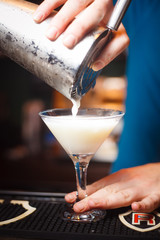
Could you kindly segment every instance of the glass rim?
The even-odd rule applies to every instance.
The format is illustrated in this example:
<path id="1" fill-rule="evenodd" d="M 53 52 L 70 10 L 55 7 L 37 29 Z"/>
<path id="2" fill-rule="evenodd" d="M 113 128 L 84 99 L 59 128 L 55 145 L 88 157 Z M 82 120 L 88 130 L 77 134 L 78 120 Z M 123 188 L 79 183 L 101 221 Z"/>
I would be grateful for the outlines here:
<path id="1" fill-rule="evenodd" d="M 125 113 L 124 111 L 115 109 L 105 108 L 79 108 L 79 109 L 77 115 L 78 116 L 82 116 L 84 115 L 79 115 L 78 113 L 79 113 L 85 110 L 90 110 L 90 111 L 94 110 L 99 111 L 97 110 L 106 112 L 109 111 L 113 111 L 118 113 L 114 115 L 105 116 L 101 115 L 94 116 L 96 115 L 90 115 L 82 119 L 84 120 L 91 119 L 89 118 L 95 119 L 110 118 L 123 117 Z M 56 111 L 54 112 L 70 111 L 71 113 L 70 117 L 71 115 L 72 117 L 72 108 L 52 108 L 54 109 L 49 109 L 39 112 L 39 116 L 43 118 L 45 117 L 48 118 L 54 118 L 58 119 L 58 118 L 62 119 L 62 116 L 70 116 L 68 115 L 45 115 L 45 113 L 53 112 Z M 70 120 L 72 119 L 67 119 Z M 65 120 L 67 120 L 66 118 Z"/>

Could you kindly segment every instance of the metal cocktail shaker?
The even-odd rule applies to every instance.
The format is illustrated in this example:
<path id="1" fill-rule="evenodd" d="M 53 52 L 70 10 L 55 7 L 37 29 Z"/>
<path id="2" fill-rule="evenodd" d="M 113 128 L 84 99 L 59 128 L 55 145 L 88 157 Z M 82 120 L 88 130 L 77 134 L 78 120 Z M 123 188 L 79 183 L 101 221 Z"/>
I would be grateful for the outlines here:
<path id="1" fill-rule="evenodd" d="M 46 38 L 45 32 L 52 17 L 50 17 L 38 25 L 33 20 L 32 15 L 37 6 L 29 2 L 21 0 L 0 0 L 0 51 L 1 51 L 13 60 L 28 70 L 47 83 L 52 87 L 61 93 L 69 99 L 77 99 L 79 98 L 95 85 L 96 78 L 100 72 L 95 72 L 90 64 L 89 68 L 88 65 L 86 56 L 89 56 L 88 61 L 92 58 L 92 63 L 108 40 L 108 36 L 111 31 L 109 30 L 115 27 L 118 28 L 123 15 L 129 4 L 130 0 L 119 0 L 122 4 L 121 9 L 111 22 L 109 28 L 97 28 L 86 36 L 73 49 L 69 49 L 64 46 L 62 42 L 62 35 L 55 41 L 51 41 Z M 96 54 L 89 55 L 91 48 Z M 93 50 L 96 45 L 96 51 Z"/>

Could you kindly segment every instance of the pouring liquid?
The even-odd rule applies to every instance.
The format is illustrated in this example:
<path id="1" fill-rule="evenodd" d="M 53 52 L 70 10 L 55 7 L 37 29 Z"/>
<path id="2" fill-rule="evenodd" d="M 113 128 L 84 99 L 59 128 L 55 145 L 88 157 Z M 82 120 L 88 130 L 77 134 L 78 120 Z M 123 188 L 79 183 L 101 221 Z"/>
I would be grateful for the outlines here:
<path id="1" fill-rule="evenodd" d="M 72 116 L 75 117 L 76 117 L 76 116 L 78 112 L 78 110 L 80 106 L 80 99 L 76 100 L 73 99 L 71 100 L 73 104 L 72 109 Z"/>

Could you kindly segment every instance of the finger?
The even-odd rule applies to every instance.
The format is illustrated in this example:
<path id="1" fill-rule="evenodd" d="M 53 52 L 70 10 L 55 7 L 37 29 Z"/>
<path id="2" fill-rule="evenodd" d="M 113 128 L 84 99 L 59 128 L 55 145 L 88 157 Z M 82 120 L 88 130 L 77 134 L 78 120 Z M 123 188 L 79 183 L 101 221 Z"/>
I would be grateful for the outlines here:
<path id="1" fill-rule="evenodd" d="M 115 58 L 121 53 L 128 47 L 130 41 L 128 36 L 125 30 L 125 29 L 121 23 L 121 25 L 119 29 L 114 35 L 113 39 L 109 42 L 100 55 L 96 60 L 93 66 L 93 68 L 96 72 L 97 71 L 103 68 L 107 65 Z"/>
<path id="2" fill-rule="evenodd" d="M 160 206 L 160 195 L 158 194 L 154 194 L 150 195 L 146 197 L 140 201 L 136 202 L 133 202 L 131 206 L 134 211 L 147 212 L 151 212 L 153 211 Z"/>
<path id="3" fill-rule="evenodd" d="M 72 192 L 65 195 L 65 200 L 69 203 L 74 203 L 76 200 L 77 196 L 77 192 Z"/>
<path id="4" fill-rule="evenodd" d="M 44 20 L 52 11 L 66 2 L 66 0 L 56 0 L 58 1 L 54 0 L 52 1 L 50 0 L 46 0 L 44 1 L 40 4 L 36 10 L 33 15 L 33 19 L 38 23 Z"/>
<path id="5" fill-rule="evenodd" d="M 122 176 L 124 176 L 123 170 L 118 171 L 120 172 L 114 173 L 103 178 L 97 181 L 90 185 L 87 185 L 87 195 L 90 195 L 99 190 L 107 186 L 108 185 L 112 185 L 112 189 L 114 188 L 112 184 L 116 183 L 117 182 L 121 182 Z M 72 193 L 68 193 L 65 197 L 65 200 L 68 202 L 72 203 L 75 202 L 77 196 L 77 192 L 70 192 Z"/>
<path id="6" fill-rule="evenodd" d="M 74 45 L 82 39 L 84 35 L 85 35 L 99 24 L 103 19 L 105 15 L 107 10 L 110 11 L 112 1 L 95 1 L 87 7 L 83 12 L 75 18 L 75 19 L 69 26 L 65 31 L 63 41 L 64 45 L 70 48 L 74 47 Z M 74 36 L 75 41 L 73 42 L 72 40 Z"/>
<path id="7" fill-rule="evenodd" d="M 104 188 L 100 190 L 86 198 L 79 202 L 74 205 L 74 211 L 76 212 L 80 212 L 87 211 L 94 208 L 108 209 L 112 209 L 122 207 L 128 206 L 134 201 L 137 199 L 137 195 L 134 190 L 134 188 L 124 189 L 118 192 L 112 193 L 110 193 Z"/>
<path id="8" fill-rule="evenodd" d="M 127 188 L 130 188 L 135 185 L 135 182 L 129 180 L 127 181 L 120 180 L 121 170 L 120 172 L 119 170 L 120 174 L 115 173 L 100 180 L 90 185 L 88 185 L 86 191 L 88 196 L 89 196 L 94 193 L 101 189 L 105 188 L 106 192 L 108 192 L 108 194 L 114 194 L 118 192 L 119 191 L 123 190 Z M 68 193 L 65 197 L 65 200 L 70 203 L 72 203 L 76 201 L 77 196 L 77 192 L 70 192 L 72 193 Z M 114 180 L 112 179 L 113 177 L 114 174 Z"/>
<path id="9" fill-rule="evenodd" d="M 96 192 L 101 189 L 105 188 L 109 195 L 111 194 L 115 194 L 117 192 L 128 188 L 132 188 L 137 185 L 137 178 L 134 178 L 131 173 L 130 169 L 123 169 L 115 173 L 109 175 L 97 181 L 92 184 L 87 186 L 87 194 L 88 196 Z M 65 198 L 66 201 L 71 203 L 75 202 L 75 201 L 77 197 L 77 192 L 73 192 L 66 195 Z M 136 189 L 135 192 L 137 192 Z M 141 192 L 142 194 L 142 191 Z"/>
<path id="10" fill-rule="evenodd" d="M 87 186 L 87 190 L 86 191 L 88 196 L 92 194 L 100 189 L 101 189 L 106 186 L 106 177 L 92 184 Z M 76 201 L 77 197 L 77 192 L 75 191 L 76 192 L 72 192 L 65 195 L 65 200 L 70 203 L 72 203 Z M 113 189 L 113 186 L 112 187 Z"/>
<path id="11" fill-rule="evenodd" d="M 87 185 L 86 191 L 88 196 L 101 189 L 107 186 L 108 191 L 113 192 L 117 191 L 117 189 L 121 190 L 125 188 L 130 186 L 131 185 L 129 177 L 129 173 L 128 169 L 121 170 L 117 172 L 107 176 L 97 181 L 90 185 Z M 77 197 L 77 192 L 71 192 L 66 195 L 65 198 L 66 201 L 71 203 L 75 202 L 75 201 Z M 128 177 L 126 182 L 125 180 L 123 179 L 127 177 Z M 132 178 L 133 185 L 135 184 Z"/>
<path id="12" fill-rule="evenodd" d="M 54 40 L 65 30 L 69 23 L 71 23 L 77 14 L 78 14 L 87 6 L 93 1 L 91 0 L 68 0 L 61 9 L 52 20 L 48 29 L 46 35 L 50 40 Z M 76 39 L 74 39 L 74 44 L 76 44 Z M 55 28 L 56 30 L 56 35 L 55 32 Z M 72 41 L 73 43 L 73 38 Z M 73 36 L 74 38 L 74 35 Z"/>

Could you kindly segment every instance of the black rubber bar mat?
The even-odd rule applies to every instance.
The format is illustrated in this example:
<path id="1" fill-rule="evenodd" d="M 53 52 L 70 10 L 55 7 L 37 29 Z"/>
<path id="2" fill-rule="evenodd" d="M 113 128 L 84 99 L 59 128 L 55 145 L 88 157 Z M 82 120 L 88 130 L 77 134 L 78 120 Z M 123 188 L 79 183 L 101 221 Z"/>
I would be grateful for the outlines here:
<path id="1" fill-rule="evenodd" d="M 78 240 L 83 239 L 92 240 L 96 239 L 100 240 L 125 239 L 135 239 L 139 240 L 148 239 L 153 239 L 155 240 L 160 239 L 160 209 L 150 214 L 132 212 L 130 208 L 124 208 L 113 210 L 107 210 L 105 219 L 98 222 L 88 223 L 75 223 L 61 220 L 60 213 L 63 209 L 65 204 L 63 201 L 56 201 L 56 199 L 43 198 L 31 199 L 27 198 L 11 199 L 8 197 L 0 196 L 0 239 L 12 238 L 49 240 L 50 239 L 54 240 L 58 239 L 74 239 Z"/>

